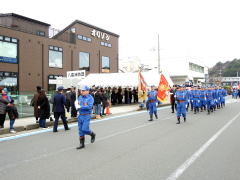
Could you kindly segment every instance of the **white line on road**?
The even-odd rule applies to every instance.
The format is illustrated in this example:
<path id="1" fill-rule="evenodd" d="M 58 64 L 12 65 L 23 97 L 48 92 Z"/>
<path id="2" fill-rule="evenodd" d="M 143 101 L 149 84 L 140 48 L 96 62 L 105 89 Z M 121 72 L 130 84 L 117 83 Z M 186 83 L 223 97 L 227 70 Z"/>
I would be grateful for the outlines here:
<path id="1" fill-rule="evenodd" d="M 29 132 L 13 136 L 6 137 L 0 138 L 0 142 L 12 140 L 24 137 L 40 134 L 48 132 L 50 132 L 53 130 L 51 129 L 44 129 L 46 130 L 42 130 L 31 132 Z M 126 117 L 139 114 L 146 113 L 146 111 L 142 111 L 138 112 L 133 112 L 121 115 L 111 117 L 102 119 L 100 120 L 91 121 L 91 124 L 93 124 L 106 121 L 112 120 L 124 117 Z M 70 128 L 78 126 L 77 122 L 69 125 Z M 158 108 L 158 110 L 161 110 L 169 108 L 169 106 L 166 106 Z M 58 130 L 63 130 L 64 128 L 64 126 L 63 125 L 58 127 Z"/>
<path id="2" fill-rule="evenodd" d="M 4 171 L 4 170 L 16 167 L 20 164 L 24 163 L 28 163 L 33 161 L 38 160 L 52 156 L 55 156 L 61 153 L 71 150 L 75 149 L 75 147 L 67 147 L 69 148 L 62 149 L 58 151 L 56 151 L 49 153 L 42 154 L 36 157 L 29 159 L 24 160 L 17 163 L 10 164 L 3 166 L 5 167 L 0 167 L 0 172 Z M 137 129 L 138 129 L 149 126 L 153 125 L 160 122 L 168 120 L 176 116 L 172 116 L 156 121 L 150 122 L 146 122 L 143 124 L 129 129 L 114 133 L 104 137 L 100 138 L 99 138 L 95 141 L 98 142 L 114 137 L 119 135 L 128 133 Z M 91 143 L 89 143 L 84 144 L 87 145 Z"/>
<path id="3" fill-rule="evenodd" d="M 237 115 L 226 124 L 214 135 L 197 151 L 188 159 L 169 176 L 166 180 L 175 180 L 179 178 L 184 172 L 185 171 L 201 156 L 203 152 L 205 152 L 210 145 L 228 128 L 240 115 L 240 113 L 237 114 Z"/>

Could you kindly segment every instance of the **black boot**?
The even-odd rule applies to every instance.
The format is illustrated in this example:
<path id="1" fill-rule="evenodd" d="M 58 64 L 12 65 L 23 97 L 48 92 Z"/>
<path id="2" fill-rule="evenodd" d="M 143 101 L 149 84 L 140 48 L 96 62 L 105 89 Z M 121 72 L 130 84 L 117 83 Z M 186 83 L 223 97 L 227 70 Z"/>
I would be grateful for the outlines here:
<path id="1" fill-rule="evenodd" d="M 201 112 L 203 112 L 203 107 L 201 107 Z"/>
<path id="2" fill-rule="evenodd" d="M 82 149 L 85 147 L 85 137 L 83 136 L 79 138 L 80 142 L 80 146 L 75 149 L 79 149 L 77 150 Z"/>
<path id="3" fill-rule="evenodd" d="M 210 114 L 210 109 L 208 109 L 208 114 Z"/>
<path id="4" fill-rule="evenodd" d="M 153 121 L 153 115 L 150 115 L 150 117 L 149 121 Z"/>
<path id="5" fill-rule="evenodd" d="M 186 117 L 184 117 L 184 122 L 186 122 Z"/>
<path id="6" fill-rule="evenodd" d="M 158 119 L 157 113 L 155 113 L 155 118 Z"/>
<path id="7" fill-rule="evenodd" d="M 180 124 L 180 117 L 177 118 L 178 122 L 175 124 Z"/>
<path id="8" fill-rule="evenodd" d="M 91 132 L 90 137 L 91 135 L 91 143 L 94 143 L 96 135 L 94 132 Z"/>
<path id="9" fill-rule="evenodd" d="M 196 108 L 194 108 L 194 114 L 196 114 Z"/>

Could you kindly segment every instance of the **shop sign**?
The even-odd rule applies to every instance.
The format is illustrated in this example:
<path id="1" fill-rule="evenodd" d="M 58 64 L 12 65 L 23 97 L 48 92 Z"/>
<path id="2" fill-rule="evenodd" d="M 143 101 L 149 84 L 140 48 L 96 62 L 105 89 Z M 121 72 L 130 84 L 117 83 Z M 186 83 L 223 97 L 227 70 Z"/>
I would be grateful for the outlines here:
<path id="1" fill-rule="evenodd" d="M 67 79 L 81 78 L 85 78 L 86 74 L 85 70 L 81 70 L 79 71 L 67 71 Z"/>
<path id="2" fill-rule="evenodd" d="M 106 33 L 101 32 L 97 30 L 93 29 L 91 33 L 91 35 L 100 39 L 104 40 L 109 41 L 110 37 L 111 36 Z"/>

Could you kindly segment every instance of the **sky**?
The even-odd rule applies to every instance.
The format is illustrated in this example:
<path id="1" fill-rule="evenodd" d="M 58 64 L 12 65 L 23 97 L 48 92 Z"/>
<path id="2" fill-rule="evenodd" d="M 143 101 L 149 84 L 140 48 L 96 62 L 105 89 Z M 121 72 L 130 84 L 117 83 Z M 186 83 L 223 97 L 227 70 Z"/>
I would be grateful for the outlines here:
<path id="1" fill-rule="evenodd" d="M 133 57 L 138 57 L 142 63 L 152 65 L 157 65 L 158 34 L 160 45 L 160 57 L 161 61 L 167 61 L 170 59 L 175 59 L 189 57 L 197 59 L 202 62 L 207 66 L 211 67 L 220 61 L 223 62 L 231 60 L 235 58 L 240 58 L 240 25 L 239 21 L 240 13 L 239 8 L 240 3 L 236 0 L 126 0 L 116 1 L 112 0 L 70 0 L 66 1 L 54 0 L 43 0 L 39 1 L 27 0 L 10 0 L 1 2 L 0 13 L 15 13 L 48 23 L 54 28 L 61 30 L 77 19 L 107 30 L 120 35 L 119 42 L 119 59 L 124 60 Z"/>

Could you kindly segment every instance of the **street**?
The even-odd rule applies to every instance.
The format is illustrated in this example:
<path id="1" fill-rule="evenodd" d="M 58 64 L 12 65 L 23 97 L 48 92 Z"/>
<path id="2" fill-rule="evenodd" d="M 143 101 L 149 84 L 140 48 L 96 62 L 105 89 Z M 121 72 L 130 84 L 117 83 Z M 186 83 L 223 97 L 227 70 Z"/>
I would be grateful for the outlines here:
<path id="1" fill-rule="evenodd" d="M 159 119 L 152 122 L 148 122 L 149 116 L 146 111 L 132 112 L 92 122 L 91 127 L 97 135 L 95 144 L 91 144 L 88 136 L 86 140 L 86 148 L 82 150 L 75 150 L 79 144 L 77 124 L 70 125 L 71 130 L 66 132 L 62 129 L 57 133 L 52 133 L 52 129 L 44 130 L 35 130 L 45 132 L 34 135 L 30 134 L 16 139 L 0 141 L 0 180 L 22 179 L 26 180 L 39 179 L 53 179 L 110 180 L 116 179 L 123 180 L 139 180 L 143 179 L 154 180 L 171 180 L 175 179 L 184 180 L 235 180 L 240 179 L 240 157 L 238 153 L 240 152 L 240 141 L 238 140 L 240 124 L 239 100 L 227 99 L 226 107 L 216 111 L 207 116 L 207 111 L 196 114 L 192 112 L 187 112 L 187 122 L 185 123 L 181 119 L 181 124 L 177 125 L 176 114 L 172 114 L 169 106 L 161 107 L 158 111 Z"/>

